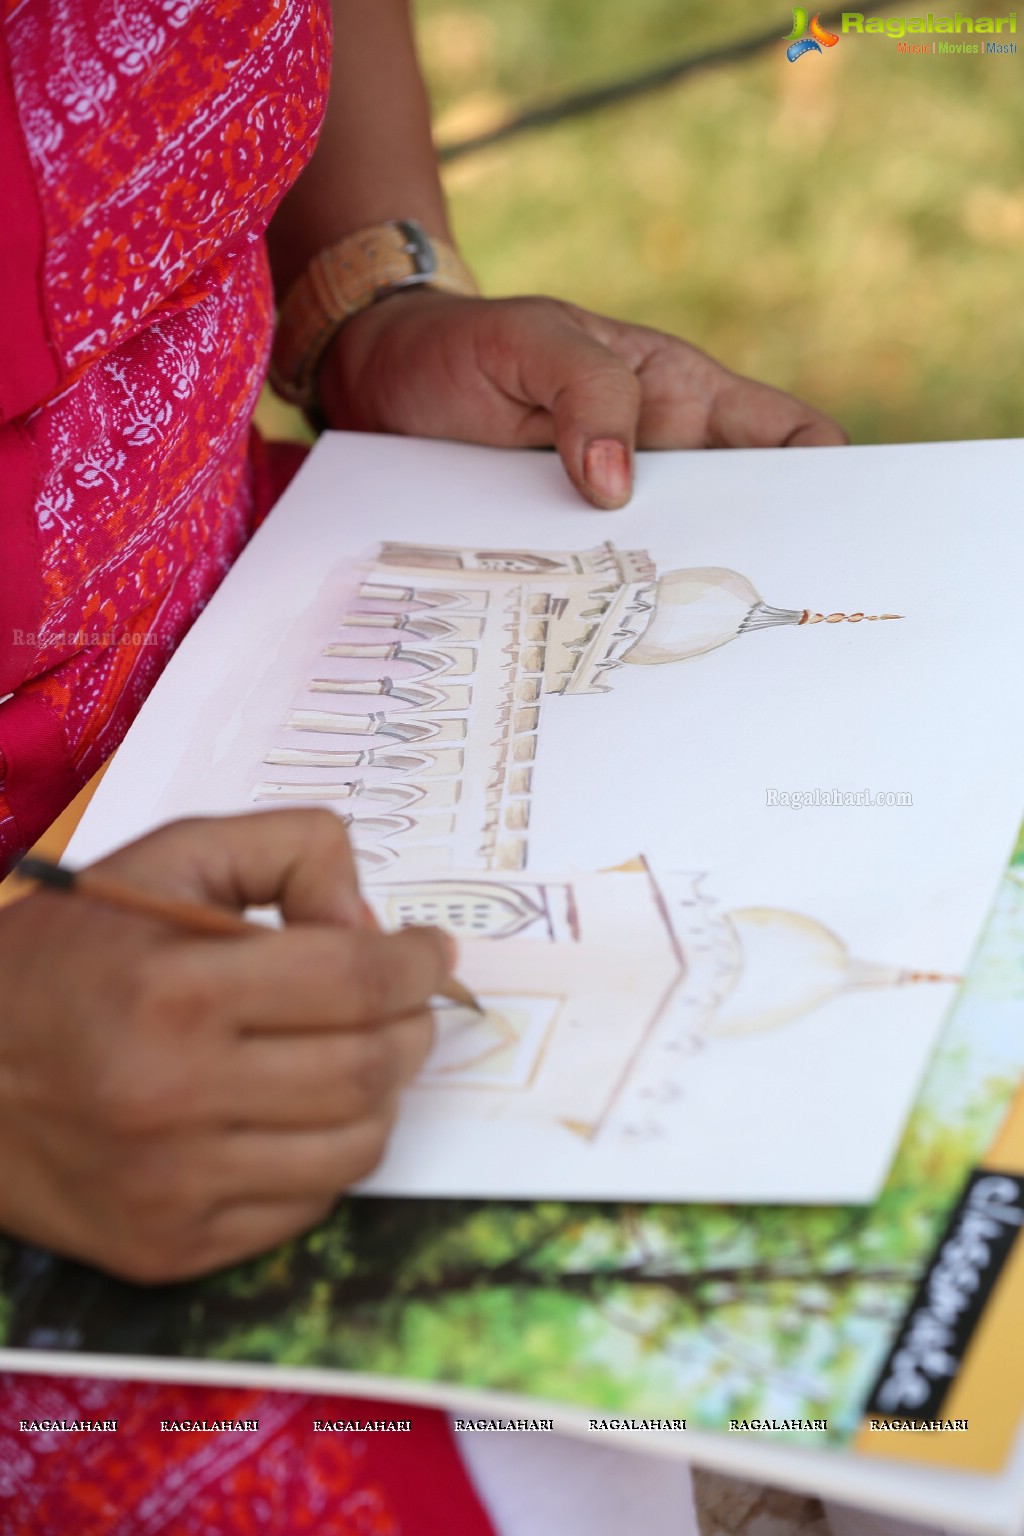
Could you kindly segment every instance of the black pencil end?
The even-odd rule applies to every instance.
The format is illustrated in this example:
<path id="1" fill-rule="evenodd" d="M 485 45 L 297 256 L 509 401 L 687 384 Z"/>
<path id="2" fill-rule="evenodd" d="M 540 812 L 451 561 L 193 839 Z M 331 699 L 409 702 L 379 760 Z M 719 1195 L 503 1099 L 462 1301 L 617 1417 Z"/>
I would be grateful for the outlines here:
<path id="1" fill-rule="evenodd" d="M 54 888 L 69 890 L 74 887 L 76 872 L 60 865 L 32 856 L 25 856 L 15 867 L 17 875 L 21 878 Z"/>

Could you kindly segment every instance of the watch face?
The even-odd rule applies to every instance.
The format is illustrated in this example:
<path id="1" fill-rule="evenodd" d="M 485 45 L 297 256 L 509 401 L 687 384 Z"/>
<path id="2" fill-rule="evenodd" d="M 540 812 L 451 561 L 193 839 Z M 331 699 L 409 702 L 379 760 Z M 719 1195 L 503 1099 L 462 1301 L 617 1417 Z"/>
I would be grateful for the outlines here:
<path id="1" fill-rule="evenodd" d="M 416 220 L 398 221 L 397 227 L 405 237 L 405 249 L 412 258 L 416 281 L 426 281 L 436 273 L 438 264 L 437 255 L 433 243 Z"/>

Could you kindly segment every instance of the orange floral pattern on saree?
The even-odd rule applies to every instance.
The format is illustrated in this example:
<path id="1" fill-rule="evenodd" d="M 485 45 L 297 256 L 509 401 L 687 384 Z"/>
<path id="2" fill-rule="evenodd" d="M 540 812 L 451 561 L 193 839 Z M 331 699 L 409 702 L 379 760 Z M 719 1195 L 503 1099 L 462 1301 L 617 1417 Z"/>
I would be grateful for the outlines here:
<path id="1" fill-rule="evenodd" d="M 37 607 L 11 636 L 0 636 L 6 688 L 16 690 L 21 713 L 7 712 L 8 732 L 29 708 L 57 721 L 67 765 L 48 801 L 36 791 L 19 831 L 0 819 L 0 870 L 117 745 L 169 657 L 252 533 L 268 501 L 251 461 L 251 417 L 266 368 L 274 309 L 262 234 L 273 211 L 312 153 L 329 86 L 330 16 L 327 0 L 8 0 L 3 26 L 15 104 L 45 227 L 43 260 L 36 278 L 59 377 L 58 387 L 13 425 L 28 441 L 36 465 L 33 507 L 0 510 L 0 537 L 21 542 L 20 563 L 42 576 Z M 7 758 L 22 775 L 32 772 L 23 742 L 9 738 L 0 705 L 0 788 Z M 5 787 L 12 807 L 20 801 L 12 768 Z"/>

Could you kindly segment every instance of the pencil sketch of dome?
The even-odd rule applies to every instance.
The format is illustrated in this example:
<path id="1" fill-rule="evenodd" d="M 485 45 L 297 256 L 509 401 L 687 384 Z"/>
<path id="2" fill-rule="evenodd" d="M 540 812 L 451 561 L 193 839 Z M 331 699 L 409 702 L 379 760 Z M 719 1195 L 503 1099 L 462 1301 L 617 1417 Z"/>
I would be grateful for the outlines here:
<path id="1" fill-rule="evenodd" d="M 642 633 L 623 653 L 622 659 L 629 663 L 656 664 L 686 660 L 722 646 L 748 630 L 782 624 L 800 624 L 806 620 L 806 610 L 772 608 L 765 604 L 749 581 L 739 573 L 725 568 L 704 567 L 669 572 L 657 582 L 651 605 L 650 619 Z"/>
<path id="2" fill-rule="evenodd" d="M 914 982 L 955 982 L 957 978 L 908 970 L 903 967 L 860 960 L 851 956 L 844 942 L 822 923 L 798 913 L 766 908 L 737 909 L 724 914 L 733 981 L 704 1027 L 707 1034 L 719 1037 L 733 1037 L 770 1030 L 793 1021 L 851 988 L 899 986 Z"/>
<path id="3" fill-rule="evenodd" d="M 809 623 L 893 619 L 898 615 L 832 614 L 813 614 L 807 609 L 783 609 L 766 604 L 751 583 L 741 573 L 722 567 L 702 567 L 669 572 L 657 582 L 650 604 L 650 619 L 640 636 L 621 653 L 621 660 L 635 664 L 658 664 L 683 661 L 712 651 L 743 634 L 783 625 L 801 625 Z"/>

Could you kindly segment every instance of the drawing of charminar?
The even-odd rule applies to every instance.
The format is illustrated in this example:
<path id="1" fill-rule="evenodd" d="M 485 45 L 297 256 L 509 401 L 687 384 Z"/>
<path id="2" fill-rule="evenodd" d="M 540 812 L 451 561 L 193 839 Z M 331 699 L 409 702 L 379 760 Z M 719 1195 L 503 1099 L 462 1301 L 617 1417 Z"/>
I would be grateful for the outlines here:
<path id="1" fill-rule="evenodd" d="M 603 544 L 584 552 L 490 550 L 384 543 L 363 578 L 272 745 L 253 795 L 259 802 L 326 803 L 345 816 L 374 903 L 389 928 L 411 922 L 440 923 L 464 940 L 515 939 L 487 950 L 487 1019 L 456 1009 L 442 1010 L 435 1051 L 413 1094 L 453 1088 L 452 1111 L 487 1117 L 540 1116 L 579 1136 L 655 1137 L 678 1086 L 675 1065 L 700 1039 L 737 1037 L 777 1027 L 854 988 L 947 978 L 858 961 L 825 926 L 801 914 L 762 908 L 723 913 L 702 888 L 703 875 L 656 874 L 642 857 L 618 871 L 549 879 L 527 872 L 534 770 L 550 695 L 608 693 L 619 667 L 685 662 L 748 635 L 778 626 L 869 622 L 900 617 L 770 607 L 742 574 L 721 567 L 682 568 L 659 577 L 648 554 Z M 463 944 L 464 973 L 472 986 L 475 944 Z M 579 1071 L 584 1034 L 587 1071 Z"/>
<path id="2" fill-rule="evenodd" d="M 350 815 L 353 838 L 367 875 L 400 863 L 404 872 L 440 868 L 522 870 L 527 864 L 533 770 L 547 695 L 606 693 L 621 666 L 690 661 L 739 637 L 780 625 L 873 621 L 898 615 L 827 614 L 773 607 L 736 571 L 712 567 L 674 570 L 659 578 L 649 555 L 604 544 L 585 552 L 481 550 L 385 543 L 330 644 L 265 765 L 275 771 L 256 786 L 257 800 L 323 801 Z M 347 749 L 336 737 L 360 738 Z"/>

